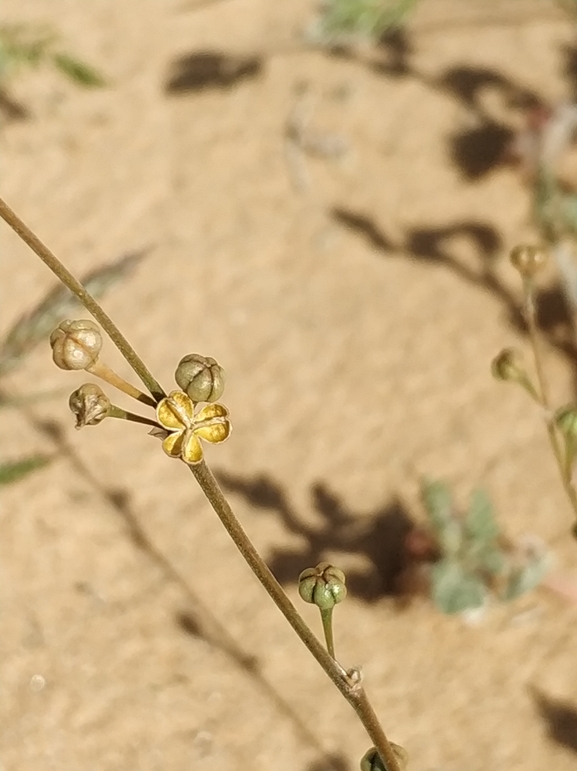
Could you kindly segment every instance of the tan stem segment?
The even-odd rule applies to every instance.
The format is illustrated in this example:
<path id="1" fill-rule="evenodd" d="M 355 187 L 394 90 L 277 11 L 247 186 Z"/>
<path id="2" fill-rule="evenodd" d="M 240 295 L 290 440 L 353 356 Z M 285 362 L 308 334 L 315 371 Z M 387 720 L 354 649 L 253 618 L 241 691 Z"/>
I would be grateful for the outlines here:
<path id="1" fill-rule="evenodd" d="M 126 381 L 114 372 L 109 366 L 98 360 L 86 367 L 86 371 L 100 378 L 116 388 L 140 402 L 149 406 L 156 407 L 155 401 L 149 396 L 141 391 L 131 384 Z"/>
<path id="2" fill-rule="evenodd" d="M 101 325 L 132 368 L 146 386 L 153 396 L 156 403 L 166 396 L 165 392 L 111 319 L 93 297 L 46 246 L 7 204 L 4 200 L 0 197 L 0 216 L 48 267 L 58 278 L 80 301 Z"/>
<path id="3" fill-rule="evenodd" d="M 188 466 L 239 551 L 257 578 L 303 643 L 357 714 L 381 758 L 385 763 L 388 771 L 401 771 L 397 758 L 384 732 L 363 688 L 357 684 L 351 684 L 339 663 L 333 659 L 302 618 L 264 561 L 258 553 L 236 517 L 206 463 L 202 462 L 193 466 Z"/>

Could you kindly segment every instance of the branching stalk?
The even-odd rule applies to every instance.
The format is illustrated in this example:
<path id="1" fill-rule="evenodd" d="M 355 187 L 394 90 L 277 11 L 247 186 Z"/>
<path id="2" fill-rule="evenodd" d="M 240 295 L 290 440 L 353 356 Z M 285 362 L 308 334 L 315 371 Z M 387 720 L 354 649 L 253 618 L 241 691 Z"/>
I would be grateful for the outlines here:
<path id="1" fill-rule="evenodd" d="M 525 278 L 523 284 L 525 299 L 524 307 L 537 378 L 537 399 L 546 412 L 546 426 L 550 442 L 560 474 L 563 486 L 575 515 L 577 518 L 577 491 L 572 479 L 572 466 L 571 459 L 567 457 L 557 429 L 551 417 L 552 413 L 547 381 L 545 376 L 541 342 L 537 326 L 534 284 L 531 278 Z"/>
<path id="2" fill-rule="evenodd" d="M 264 561 L 258 553 L 236 517 L 206 463 L 202 462 L 189 468 L 239 551 L 255 575 L 298 636 L 334 684 L 357 713 L 380 756 L 385 761 L 388 771 L 400 771 L 398 761 L 363 688 L 359 685 L 351 685 L 346 676 L 346 672 L 326 650 L 302 618 Z"/>
<path id="3" fill-rule="evenodd" d="M 4 200 L 0 197 L 0 216 L 52 271 L 65 286 L 71 291 L 102 326 L 128 363 L 150 392 L 156 403 L 167 395 L 129 343 L 102 308 L 80 283 L 8 205 Z"/>
<path id="4" fill-rule="evenodd" d="M 236 517 L 217 482 L 205 462 L 200 463 L 189 467 L 207 499 L 252 571 L 306 647 L 357 714 L 388 771 L 401 771 L 397 758 L 383 730 L 361 683 L 353 680 L 341 666 L 323 646 L 298 612 L 264 561 L 258 553 Z M 0 197 L 0 215 L 7 223 L 80 301 L 101 325 L 135 372 L 146 386 L 156 402 L 165 397 L 164 391 L 113 322 L 96 301 L 5 202 Z M 124 417 L 134 420 L 139 416 L 120 415 L 121 410 L 114 408 L 119 412 L 112 417 Z M 327 644 L 334 655 L 334 647 L 327 636 Z M 138 422 L 155 425 L 153 421 L 143 419 Z"/>

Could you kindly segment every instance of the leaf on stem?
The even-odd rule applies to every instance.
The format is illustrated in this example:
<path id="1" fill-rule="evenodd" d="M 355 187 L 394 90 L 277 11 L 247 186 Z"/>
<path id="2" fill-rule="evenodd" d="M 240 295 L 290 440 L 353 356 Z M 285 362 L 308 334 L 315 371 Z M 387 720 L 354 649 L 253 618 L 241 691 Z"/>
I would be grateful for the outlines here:
<path id="1" fill-rule="evenodd" d="M 482 580 L 476 576 L 467 572 L 457 560 L 449 558 L 443 558 L 431 568 L 432 598 L 439 609 L 443 612 L 449 614 L 455 614 L 482 607 L 485 602 L 487 592 Z"/>

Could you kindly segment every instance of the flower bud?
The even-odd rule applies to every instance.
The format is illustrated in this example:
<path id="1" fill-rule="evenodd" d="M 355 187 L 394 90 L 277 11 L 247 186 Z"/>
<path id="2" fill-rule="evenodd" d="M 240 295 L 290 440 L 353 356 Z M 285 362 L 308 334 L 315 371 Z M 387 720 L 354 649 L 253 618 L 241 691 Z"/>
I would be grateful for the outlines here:
<path id="1" fill-rule="evenodd" d="M 215 359 L 197 354 L 189 354 L 181 359 L 175 373 L 175 379 L 180 388 L 188 395 L 193 402 L 213 402 L 219 399 L 224 390 L 225 378 L 224 371 Z"/>
<path id="2" fill-rule="evenodd" d="M 90 320 L 79 319 L 81 320 L 63 320 L 50 336 L 50 343 L 53 353 L 53 360 L 58 367 L 67 370 L 83 370 L 95 363 L 102 347 L 102 337 L 100 329 L 96 323 Z"/>
<path id="3" fill-rule="evenodd" d="M 324 562 L 319 564 L 314 568 L 305 569 L 299 576 L 299 594 L 304 601 L 314 604 L 322 610 L 329 610 L 346 598 L 345 574 L 340 570 L 329 563 Z"/>
<path id="4" fill-rule="evenodd" d="M 380 757 L 375 747 L 372 747 L 363 757 L 360 764 L 361 771 L 388 771 L 386 764 Z M 408 762 L 408 753 L 403 747 L 392 742 L 390 742 L 391 747 L 396 758 L 401 771 L 406 769 Z"/>
<path id="5" fill-rule="evenodd" d="M 527 376 L 522 364 L 522 360 L 521 356 L 517 350 L 512 348 L 508 348 L 501 351 L 493 360 L 491 364 L 491 370 L 493 375 L 497 380 L 513 382 L 521 382 L 526 380 Z"/>
<path id="6" fill-rule="evenodd" d="M 548 255 L 545 249 L 531 245 L 518 245 L 511 250 L 510 255 L 510 261 L 514 268 L 525 278 L 531 278 L 537 274 L 546 264 Z"/>
<path id="7" fill-rule="evenodd" d="M 91 383 L 88 383 L 83 385 L 71 394 L 69 401 L 69 406 L 76 418 L 76 424 L 75 428 L 79 429 L 86 425 L 96 425 L 109 415 L 111 406 L 110 400 L 99 386 Z"/>

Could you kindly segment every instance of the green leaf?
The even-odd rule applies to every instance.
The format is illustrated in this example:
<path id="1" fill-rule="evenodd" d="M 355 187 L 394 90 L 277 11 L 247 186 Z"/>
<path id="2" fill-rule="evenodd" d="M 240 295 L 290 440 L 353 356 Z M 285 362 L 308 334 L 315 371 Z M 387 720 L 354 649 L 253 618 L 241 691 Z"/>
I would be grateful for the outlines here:
<path id="1" fill-rule="evenodd" d="M 493 505 L 487 493 L 481 489 L 477 489 L 472 494 L 469 508 L 464 525 L 466 535 L 478 545 L 484 547 L 490 546 L 495 542 L 499 535 L 499 528 L 494 516 Z"/>
<path id="2" fill-rule="evenodd" d="M 36 455 L 14 461 L 5 461 L 0 463 L 0 486 L 10 484 L 16 482 L 35 471 L 45 466 L 50 462 L 51 458 L 47 456 L 40 455 Z"/>
<path id="3" fill-rule="evenodd" d="M 484 604 L 487 592 L 483 582 L 475 576 L 466 572 L 456 560 L 450 559 L 443 559 L 433 565 L 431 573 L 432 587 L 432 598 L 438 608 L 445 613 L 454 614 L 478 608 Z"/>
<path id="4" fill-rule="evenodd" d="M 106 83 L 105 78 L 96 70 L 84 62 L 63 53 L 57 53 L 52 56 L 52 61 L 57 68 L 72 81 L 80 85 L 87 87 L 103 87 Z"/>
<path id="5" fill-rule="evenodd" d="M 502 600 L 509 601 L 517 598 L 535 588 L 543 579 L 549 568 L 550 562 L 547 554 L 539 554 L 531 557 L 524 566 L 515 566 L 511 571 L 505 588 L 502 595 Z"/>
<path id="6" fill-rule="evenodd" d="M 452 512 L 453 508 L 451 494 L 447 485 L 442 482 L 424 479 L 422 483 L 421 490 L 421 496 L 431 523 L 437 535 L 441 536 L 443 531 L 453 519 Z"/>
<path id="7" fill-rule="evenodd" d="M 504 571 L 506 564 L 506 557 L 501 549 L 493 547 L 488 548 L 484 548 L 480 550 L 476 549 L 473 551 L 472 556 L 474 558 L 479 569 L 490 575 L 495 576 L 500 575 Z"/>

